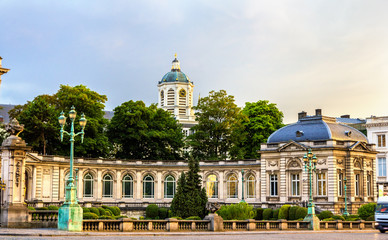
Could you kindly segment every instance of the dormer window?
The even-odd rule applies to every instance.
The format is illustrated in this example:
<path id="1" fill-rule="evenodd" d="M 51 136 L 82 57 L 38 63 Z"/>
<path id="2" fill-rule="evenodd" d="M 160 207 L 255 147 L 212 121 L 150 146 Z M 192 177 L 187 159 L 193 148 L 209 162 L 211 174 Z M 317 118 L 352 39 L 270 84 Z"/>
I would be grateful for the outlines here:
<path id="1" fill-rule="evenodd" d="M 300 130 L 299 130 L 297 131 L 296 132 L 296 137 L 302 137 L 304 134 L 304 132 Z"/>

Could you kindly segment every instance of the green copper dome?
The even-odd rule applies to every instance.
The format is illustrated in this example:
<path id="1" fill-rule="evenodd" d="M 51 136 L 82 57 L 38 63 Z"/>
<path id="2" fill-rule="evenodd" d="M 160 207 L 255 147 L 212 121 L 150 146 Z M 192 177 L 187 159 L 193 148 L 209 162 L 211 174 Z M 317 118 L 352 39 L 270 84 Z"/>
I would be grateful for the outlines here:
<path id="1" fill-rule="evenodd" d="M 180 63 L 177 59 L 176 55 L 175 53 L 175 58 L 172 62 L 172 67 L 170 72 L 166 73 L 163 77 L 161 81 L 159 81 L 159 84 L 167 82 L 180 82 L 189 83 L 191 82 L 189 78 L 182 72 L 181 71 L 180 67 Z"/>

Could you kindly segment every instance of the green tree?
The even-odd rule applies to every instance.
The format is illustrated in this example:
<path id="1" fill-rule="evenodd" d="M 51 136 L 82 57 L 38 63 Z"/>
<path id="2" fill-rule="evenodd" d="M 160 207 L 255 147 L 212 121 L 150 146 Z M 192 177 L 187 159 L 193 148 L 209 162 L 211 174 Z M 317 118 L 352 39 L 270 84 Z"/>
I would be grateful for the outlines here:
<path id="1" fill-rule="evenodd" d="M 89 89 L 86 86 L 80 85 L 73 87 L 65 85 L 61 85 L 59 91 L 54 96 L 57 103 L 57 109 L 64 111 L 66 115 L 73 105 L 78 114 L 75 123 L 75 131 L 80 132 L 81 128 L 78 123 L 81 113 L 84 113 L 87 120 L 87 123 L 85 129 L 85 135 L 83 143 L 80 143 L 81 139 L 80 138 L 76 138 L 75 152 L 76 156 L 95 157 L 105 157 L 108 155 L 110 144 L 106 135 L 106 131 L 108 120 L 104 118 L 104 111 L 105 105 L 103 104 L 107 101 L 107 97 Z M 64 140 L 63 145 L 62 152 L 58 152 L 63 155 L 68 154 L 69 142 Z"/>
<path id="2" fill-rule="evenodd" d="M 60 127 L 59 127 L 57 119 L 59 113 L 55 105 L 55 100 L 53 96 L 47 95 L 40 95 L 23 105 L 19 105 L 11 111 L 10 117 L 18 119 L 19 123 L 24 124 L 24 131 L 20 135 L 34 150 L 44 155 L 49 154 L 54 154 L 60 144 L 58 140 L 59 132 Z"/>
<path id="3" fill-rule="evenodd" d="M 251 103 L 247 102 L 242 112 L 246 117 L 243 121 L 244 130 L 246 134 L 244 140 L 241 145 L 245 154 L 244 157 L 246 159 L 255 159 L 259 158 L 259 152 L 261 143 L 265 143 L 270 135 L 275 131 L 284 126 L 282 122 L 283 120 L 283 113 L 278 109 L 274 103 L 270 103 L 266 100 L 262 100 L 260 101 Z"/>
<path id="4" fill-rule="evenodd" d="M 172 202 L 171 207 L 172 215 L 180 217 L 185 218 L 193 216 L 198 216 L 202 218 L 207 214 L 206 205 L 208 200 L 205 189 L 201 185 L 201 176 L 197 173 L 199 173 L 199 161 L 195 159 L 191 158 L 189 161 L 189 170 L 186 175 L 182 172 L 181 176 L 179 179 L 178 184 L 177 191 Z"/>
<path id="5" fill-rule="evenodd" d="M 141 101 L 135 102 L 131 100 L 122 104 L 114 109 L 114 115 L 108 127 L 108 134 L 110 141 L 117 146 L 115 154 L 116 158 L 143 159 L 181 159 L 181 150 L 184 146 L 182 129 L 180 124 L 168 112 L 158 108 L 154 103 L 148 107 Z"/>
<path id="6" fill-rule="evenodd" d="M 235 104 L 233 96 L 227 94 L 225 90 L 220 90 L 219 92 L 211 91 L 207 97 L 199 99 L 198 104 L 194 109 L 198 111 L 195 113 L 198 124 L 192 128 L 195 133 L 189 136 L 189 144 L 192 150 L 192 153 L 195 158 L 203 158 L 216 160 L 218 159 L 233 158 L 239 158 L 243 156 L 240 150 L 239 146 L 244 137 L 242 122 L 244 117 L 239 107 Z"/>

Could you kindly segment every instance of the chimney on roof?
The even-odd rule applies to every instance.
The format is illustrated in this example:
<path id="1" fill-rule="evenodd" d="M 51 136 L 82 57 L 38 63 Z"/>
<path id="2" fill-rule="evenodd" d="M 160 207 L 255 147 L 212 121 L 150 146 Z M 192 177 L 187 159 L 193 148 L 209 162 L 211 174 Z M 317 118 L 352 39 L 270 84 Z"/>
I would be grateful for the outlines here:
<path id="1" fill-rule="evenodd" d="M 320 109 L 316 109 L 315 111 L 315 115 L 318 116 L 322 116 L 322 110 Z"/>
<path id="2" fill-rule="evenodd" d="M 307 113 L 303 111 L 299 113 L 298 114 L 298 120 L 299 120 L 306 117 L 307 115 Z"/>
<path id="3" fill-rule="evenodd" d="M 347 115 L 343 115 L 339 117 L 341 118 L 350 118 L 350 115 L 348 114 Z"/>

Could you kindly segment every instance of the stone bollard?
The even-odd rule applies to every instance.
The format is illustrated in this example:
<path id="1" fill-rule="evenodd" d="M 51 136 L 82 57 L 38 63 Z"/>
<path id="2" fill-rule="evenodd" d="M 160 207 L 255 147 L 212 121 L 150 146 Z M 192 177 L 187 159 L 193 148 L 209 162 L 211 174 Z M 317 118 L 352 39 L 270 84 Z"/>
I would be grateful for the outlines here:
<path id="1" fill-rule="evenodd" d="M 174 231 L 178 231 L 179 227 L 178 220 L 174 218 L 168 218 L 167 221 L 168 219 L 167 226 L 167 231 L 171 231 L 170 232 Z"/>
<path id="2" fill-rule="evenodd" d="M 254 219 L 248 219 L 247 228 L 248 231 L 252 231 L 256 230 L 256 223 Z"/>
<path id="3" fill-rule="evenodd" d="M 125 232 L 133 231 L 133 220 L 132 220 L 128 218 L 124 218 L 122 221 L 122 231 Z"/>
<path id="4" fill-rule="evenodd" d="M 212 213 L 208 215 L 203 219 L 206 220 L 210 220 L 210 231 L 222 231 L 224 230 L 223 219 L 219 215 L 215 213 Z"/>

